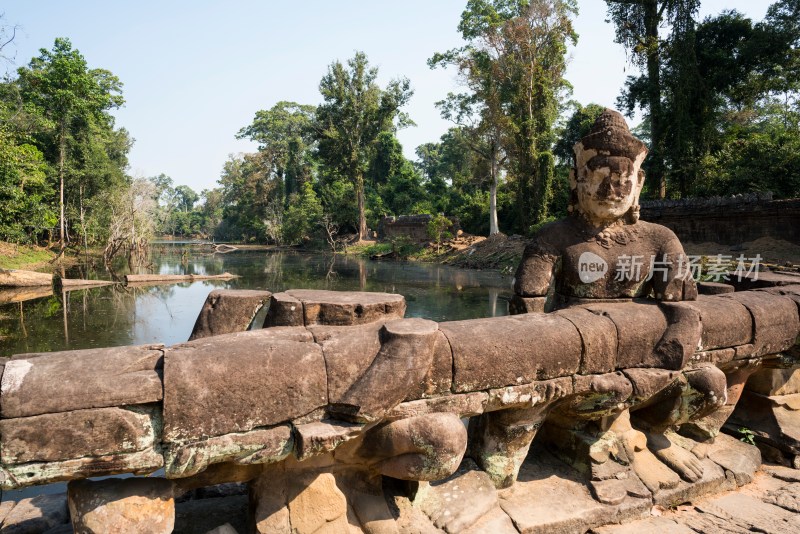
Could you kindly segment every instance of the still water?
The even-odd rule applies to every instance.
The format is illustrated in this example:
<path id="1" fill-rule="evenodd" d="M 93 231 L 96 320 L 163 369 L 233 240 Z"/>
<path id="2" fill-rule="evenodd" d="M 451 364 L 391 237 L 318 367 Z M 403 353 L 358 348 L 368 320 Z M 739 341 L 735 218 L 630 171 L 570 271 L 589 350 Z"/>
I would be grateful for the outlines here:
<path id="1" fill-rule="evenodd" d="M 201 248 L 170 244 L 154 246 L 148 260 L 150 272 L 164 274 L 218 274 L 229 272 L 241 277 L 230 281 L 203 281 L 170 285 L 131 287 L 119 285 L 57 293 L 47 292 L 36 299 L 0 305 L 0 357 L 23 353 L 154 343 L 174 344 L 187 340 L 207 294 L 215 288 L 244 289 L 265 289 L 275 292 L 291 289 L 355 290 L 399 293 L 405 296 L 408 306 L 406 316 L 426 318 L 439 321 L 506 315 L 512 277 L 495 272 L 467 270 L 438 265 L 396 262 L 379 262 L 360 258 L 281 251 L 239 251 L 226 254 L 205 254 Z M 109 279 L 109 273 L 81 266 L 67 273 L 67 277 L 84 277 Z M 133 269 L 120 263 L 115 275 L 120 276 Z"/>

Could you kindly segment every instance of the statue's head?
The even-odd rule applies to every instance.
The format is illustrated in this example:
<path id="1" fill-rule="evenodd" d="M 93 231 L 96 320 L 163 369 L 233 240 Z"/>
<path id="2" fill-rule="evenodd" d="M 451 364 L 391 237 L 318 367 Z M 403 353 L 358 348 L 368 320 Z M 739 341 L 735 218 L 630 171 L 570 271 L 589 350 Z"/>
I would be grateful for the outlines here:
<path id="1" fill-rule="evenodd" d="M 635 223 L 638 219 L 638 200 L 644 181 L 644 175 L 641 166 L 647 154 L 648 150 L 644 143 L 632 135 L 622 115 L 615 111 L 606 108 L 595 122 L 590 132 L 574 146 L 575 158 L 575 166 L 570 175 L 571 198 L 569 208 L 570 212 L 578 211 L 591 223 L 597 226 L 605 225 L 623 218 L 629 223 Z"/>

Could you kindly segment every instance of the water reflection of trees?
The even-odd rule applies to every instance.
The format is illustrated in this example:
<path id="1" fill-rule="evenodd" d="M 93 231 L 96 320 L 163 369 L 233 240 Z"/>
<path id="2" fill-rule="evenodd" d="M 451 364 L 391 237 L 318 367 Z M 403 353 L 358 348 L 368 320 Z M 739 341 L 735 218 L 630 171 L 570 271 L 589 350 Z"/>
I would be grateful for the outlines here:
<path id="1" fill-rule="evenodd" d="M 157 271 L 179 274 L 218 274 L 229 271 L 242 277 L 225 283 L 203 283 L 201 288 L 188 283 L 173 285 L 156 285 L 137 287 L 120 285 L 71 291 L 54 295 L 39 295 L 35 300 L 0 305 L 0 355 L 19 353 L 133 344 L 145 332 L 154 336 L 170 335 L 163 330 L 165 319 L 171 329 L 177 324 L 184 328 L 187 322 L 193 322 L 199 309 L 183 316 L 174 311 L 178 307 L 185 309 L 189 292 L 194 300 L 207 288 L 222 287 L 279 291 L 294 288 L 379 291 L 404 294 L 408 303 L 408 316 L 425 317 L 436 320 L 455 320 L 506 314 L 510 288 L 510 278 L 493 273 L 470 271 L 435 265 L 373 261 L 351 256 L 296 253 L 291 251 L 243 252 L 221 255 L 208 255 L 192 250 L 184 263 L 182 247 L 166 246 L 152 250 L 150 257 Z M 101 267 L 90 263 L 71 270 L 70 277 L 107 278 L 112 275 Z M 133 265 L 125 261 L 115 264 L 117 278 L 128 273 Z"/>

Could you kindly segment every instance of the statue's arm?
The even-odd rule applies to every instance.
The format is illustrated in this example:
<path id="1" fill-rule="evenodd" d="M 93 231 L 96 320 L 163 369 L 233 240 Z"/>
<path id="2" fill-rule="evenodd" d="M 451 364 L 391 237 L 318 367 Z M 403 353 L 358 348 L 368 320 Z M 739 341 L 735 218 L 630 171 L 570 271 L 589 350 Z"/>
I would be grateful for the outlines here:
<path id="1" fill-rule="evenodd" d="M 665 262 L 667 268 L 666 276 L 662 273 L 655 273 L 653 279 L 653 286 L 655 297 L 662 301 L 672 301 L 697 300 L 697 288 L 688 265 L 687 256 L 679 239 L 671 230 L 664 228 L 663 243 L 657 260 Z"/>
<path id="2" fill-rule="evenodd" d="M 542 242 L 537 240 L 527 246 L 515 275 L 514 286 L 514 295 L 511 302 L 510 309 L 511 314 L 538 312 L 544 312 L 547 295 L 555 270 L 558 257 L 552 249 Z"/>

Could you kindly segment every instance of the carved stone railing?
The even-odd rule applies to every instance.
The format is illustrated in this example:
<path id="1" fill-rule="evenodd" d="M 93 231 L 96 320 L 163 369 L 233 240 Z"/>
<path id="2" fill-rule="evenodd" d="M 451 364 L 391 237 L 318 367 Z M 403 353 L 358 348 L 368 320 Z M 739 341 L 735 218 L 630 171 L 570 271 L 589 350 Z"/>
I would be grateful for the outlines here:
<path id="1" fill-rule="evenodd" d="M 17 355 L 4 364 L 0 394 L 0 483 L 4 490 L 122 473 L 151 474 L 163 468 L 167 479 L 149 479 L 164 502 L 191 489 L 226 482 L 251 482 L 252 518 L 257 532 L 312 531 L 320 525 L 302 527 L 287 506 L 339 488 L 358 519 L 338 519 L 372 533 L 387 512 L 380 477 L 432 482 L 453 475 L 467 453 L 497 488 L 513 485 L 534 434 L 545 423 L 572 417 L 599 420 L 626 407 L 639 406 L 679 378 L 680 372 L 711 363 L 728 375 L 727 403 L 697 427 L 713 435 L 733 411 L 747 377 L 759 368 L 793 366 L 800 327 L 800 285 L 700 297 L 697 301 L 669 304 L 646 302 L 600 303 L 556 312 L 439 323 L 421 319 L 404 319 L 405 301 L 398 295 L 297 291 L 272 295 L 266 329 L 212 336 L 169 347 L 154 345 Z M 85 483 L 70 483 L 72 523 L 86 525 L 94 507 L 83 506 L 98 493 Z M 589 455 L 595 463 L 596 444 L 582 445 L 572 437 L 567 456 Z M 551 438 L 564 453 L 564 426 L 555 424 Z M 657 496 L 663 488 L 644 480 L 646 489 L 624 491 Z M 469 435 L 460 419 L 472 417 Z M 773 436 L 773 447 L 781 448 L 781 436 Z M 614 499 L 593 490 L 603 503 Z M 102 499 L 113 503 L 116 493 L 110 492 Z"/>

